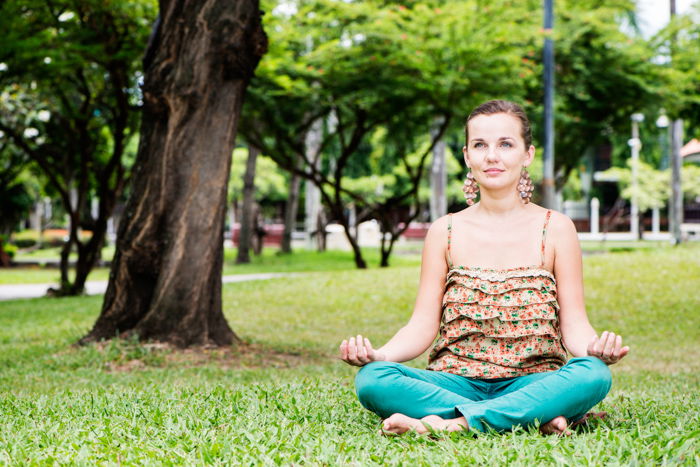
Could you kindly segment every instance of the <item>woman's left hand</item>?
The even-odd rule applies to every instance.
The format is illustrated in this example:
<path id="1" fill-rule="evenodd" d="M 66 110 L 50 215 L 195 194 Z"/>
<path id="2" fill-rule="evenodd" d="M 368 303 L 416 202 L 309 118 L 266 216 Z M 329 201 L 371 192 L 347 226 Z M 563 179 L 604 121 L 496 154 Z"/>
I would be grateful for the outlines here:
<path id="1" fill-rule="evenodd" d="M 600 359 L 608 365 L 614 364 L 627 355 L 629 351 L 629 347 L 627 346 L 622 347 L 622 337 L 612 332 L 604 331 L 600 337 L 600 338 L 596 335 L 592 338 L 588 345 L 587 351 L 587 355 L 596 357 Z"/>

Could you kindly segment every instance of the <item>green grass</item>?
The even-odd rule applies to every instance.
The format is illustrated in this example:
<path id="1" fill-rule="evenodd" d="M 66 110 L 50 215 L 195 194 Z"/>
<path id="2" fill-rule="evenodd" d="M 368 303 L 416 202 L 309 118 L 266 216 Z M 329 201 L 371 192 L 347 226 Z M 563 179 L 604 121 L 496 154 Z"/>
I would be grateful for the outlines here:
<path id="1" fill-rule="evenodd" d="M 251 264 L 235 264 L 236 254 L 236 249 L 226 249 L 223 275 L 230 275 L 247 274 L 269 272 L 290 272 L 333 271 L 355 269 L 354 257 L 350 251 L 332 251 L 320 252 L 309 250 L 296 250 L 293 254 L 283 255 L 279 254 L 277 249 L 267 247 L 260 256 L 251 255 Z M 25 266 L 27 267 L 0 268 L 0 285 L 40 283 L 57 283 L 60 278 L 60 270 L 56 267 Z M 415 266 L 420 264 L 420 252 L 414 248 L 404 247 L 390 257 L 390 266 Z M 362 251 L 369 268 L 377 268 L 379 263 L 379 254 L 377 248 L 367 248 Z M 87 280 L 107 280 L 109 276 L 109 268 L 94 268 Z M 49 256 L 37 256 L 37 258 L 45 259 Z M 72 268 L 70 278 L 74 277 Z M 36 250 L 40 252 L 46 250 Z"/>
<path id="2" fill-rule="evenodd" d="M 504 465 L 577 464 L 590 465 L 698 465 L 700 429 L 700 312 L 700 247 L 678 247 L 585 257 L 586 293 L 589 315 L 597 330 L 611 329 L 622 334 L 633 351 L 614 368 L 614 386 L 609 396 L 597 409 L 610 411 L 610 418 L 569 438 L 545 437 L 523 430 L 501 435 L 488 434 L 474 438 L 460 433 L 435 439 L 410 435 L 398 438 L 377 437 L 378 418 L 361 407 L 354 396 L 352 380 L 356 370 L 333 358 L 340 339 L 361 331 L 380 344 L 404 323 L 411 311 L 418 279 L 417 266 L 314 272 L 284 279 L 224 285 L 224 304 L 228 320 L 241 337 L 263 350 L 238 358 L 216 350 L 193 356 L 122 341 L 78 349 L 71 345 L 92 326 L 100 306 L 101 297 L 19 300 L 0 304 L 0 464 L 224 464 L 269 465 L 281 464 L 348 465 L 396 464 L 411 465 Z M 423 367 L 425 355 L 411 364 Z"/>
<path id="3" fill-rule="evenodd" d="M 648 240 L 640 241 L 590 241 L 581 241 L 581 247 L 584 252 L 610 252 L 614 253 L 621 252 L 627 252 L 646 249 L 658 249 L 673 248 L 673 245 L 668 241 L 652 241 Z"/>
<path id="4" fill-rule="evenodd" d="M 353 254 L 347 251 L 328 251 L 320 253 L 312 250 L 296 250 L 290 255 L 280 255 L 277 248 L 265 248 L 260 256 L 251 255 L 251 264 L 235 264 L 236 250 L 228 247 L 225 251 L 224 275 L 248 274 L 267 272 L 290 272 L 333 271 L 355 269 Z M 0 268 L 0 285 L 40 283 L 59 283 L 60 273 L 57 267 L 28 266 L 26 267 Z M 606 242 L 582 242 L 582 248 L 585 253 L 615 253 L 639 250 L 674 248 L 667 242 L 652 242 L 646 241 L 630 242 L 608 241 Z M 391 266 L 413 266 L 419 264 L 422 243 L 418 242 L 396 245 L 395 251 L 390 260 Z M 58 261 L 60 248 L 36 250 L 18 255 L 18 259 L 40 261 Z M 365 248 L 362 253 L 370 268 L 378 267 L 379 255 L 377 248 Z M 91 273 L 88 280 L 108 280 L 109 268 L 97 267 Z M 103 258 L 111 258 L 114 252 L 112 247 L 106 247 L 103 251 Z"/>
<path id="5" fill-rule="evenodd" d="M 43 248 L 39 249 L 23 250 L 18 253 L 15 259 L 18 260 L 29 260 L 38 262 L 47 261 L 58 261 L 60 258 L 62 247 L 52 247 L 50 248 Z M 103 247 L 101 254 L 103 259 L 108 260 L 113 257 L 115 250 L 114 245 Z M 69 257 L 72 260 L 77 259 L 77 254 L 74 250 Z"/>
<path id="6" fill-rule="evenodd" d="M 23 266 L 23 267 L 16 266 L 9 268 L 0 268 L 0 285 L 31 284 L 57 284 L 60 280 L 60 270 L 56 267 Z M 88 277 L 88 281 L 108 280 L 109 274 L 109 268 L 101 267 L 103 268 L 95 268 Z M 74 278 L 74 270 L 71 268 L 70 277 Z"/>

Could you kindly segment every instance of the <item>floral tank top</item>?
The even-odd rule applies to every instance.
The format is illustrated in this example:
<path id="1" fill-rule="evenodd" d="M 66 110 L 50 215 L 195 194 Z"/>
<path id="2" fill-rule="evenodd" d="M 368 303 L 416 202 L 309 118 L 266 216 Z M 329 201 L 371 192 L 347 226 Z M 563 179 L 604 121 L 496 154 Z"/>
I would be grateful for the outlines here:
<path id="1" fill-rule="evenodd" d="M 449 214 L 447 257 L 449 266 L 442 306 L 442 319 L 438 338 L 430 353 L 428 369 L 483 379 L 510 377 L 559 369 L 566 363 L 567 355 L 562 343 L 558 317 L 559 306 L 556 299 L 556 283 L 553 274 L 543 267 L 547 224 L 552 213 L 548 210 L 543 228 L 540 265 L 505 269 L 493 269 L 458 266 L 453 266 L 450 254 L 452 218 Z"/>

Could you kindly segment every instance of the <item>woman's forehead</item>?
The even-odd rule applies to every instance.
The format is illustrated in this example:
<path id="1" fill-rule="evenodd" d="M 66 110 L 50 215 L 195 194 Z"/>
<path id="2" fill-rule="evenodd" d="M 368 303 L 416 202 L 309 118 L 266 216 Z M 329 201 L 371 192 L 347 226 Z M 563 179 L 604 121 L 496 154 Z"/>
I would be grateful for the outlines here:
<path id="1" fill-rule="evenodd" d="M 519 137 L 522 129 L 520 122 L 517 117 L 504 113 L 499 113 L 490 115 L 478 115 L 468 122 L 469 139 L 488 138 Z"/>

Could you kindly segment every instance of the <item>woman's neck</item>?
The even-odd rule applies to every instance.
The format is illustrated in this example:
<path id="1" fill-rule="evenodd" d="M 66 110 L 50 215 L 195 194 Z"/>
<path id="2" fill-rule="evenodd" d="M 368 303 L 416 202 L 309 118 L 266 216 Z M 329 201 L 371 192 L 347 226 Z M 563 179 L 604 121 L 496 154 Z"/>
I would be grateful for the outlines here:
<path id="1" fill-rule="evenodd" d="M 507 216 L 521 212 L 526 209 L 526 205 L 519 200 L 515 191 L 508 190 L 508 192 L 494 193 L 486 193 L 482 191 L 480 201 L 475 207 L 483 214 L 490 217 L 502 217 Z"/>

